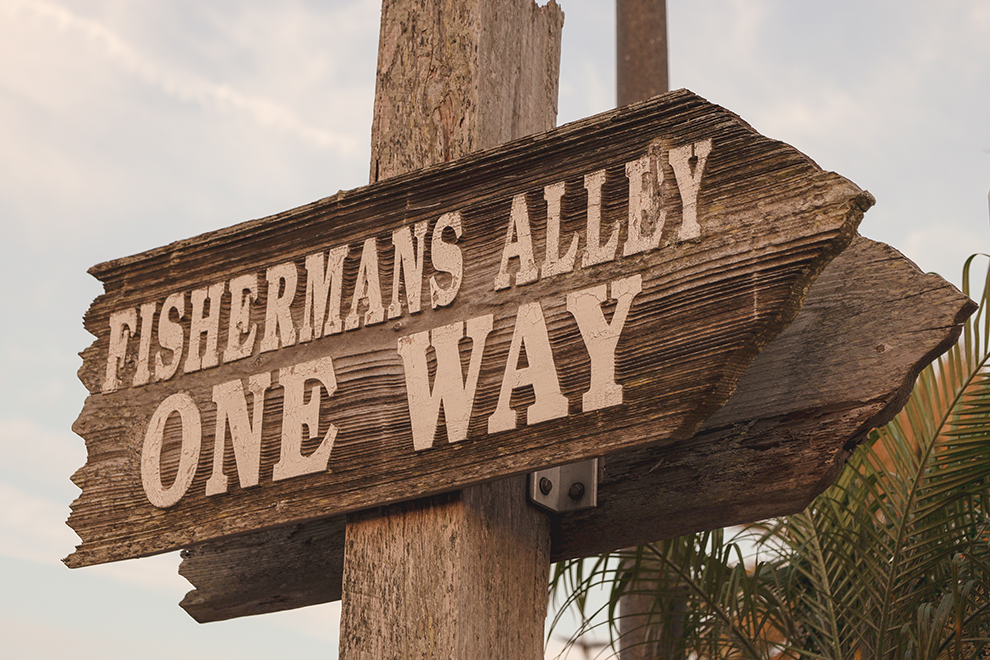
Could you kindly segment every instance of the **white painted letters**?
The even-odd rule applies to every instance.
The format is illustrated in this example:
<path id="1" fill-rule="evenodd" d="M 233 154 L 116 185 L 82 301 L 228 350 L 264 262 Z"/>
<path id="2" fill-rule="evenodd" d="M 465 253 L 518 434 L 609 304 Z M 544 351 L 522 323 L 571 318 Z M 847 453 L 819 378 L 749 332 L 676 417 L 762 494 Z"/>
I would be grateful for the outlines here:
<path id="1" fill-rule="evenodd" d="M 150 379 L 150 351 L 154 316 L 157 309 L 157 302 L 150 302 L 142 305 L 140 309 L 140 327 L 139 332 L 140 340 L 137 365 L 133 380 L 133 386 L 139 386 L 147 384 Z"/>
<path id="2" fill-rule="evenodd" d="M 268 287 L 262 287 L 260 270 L 168 295 L 164 300 L 137 302 L 109 313 L 102 392 L 110 395 L 123 385 L 139 386 L 171 379 L 181 366 L 189 374 L 263 353 L 305 344 L 294 364 L 290 353 L 273 363 L 282 392 L 281 409 L 267 424 L 281 424 L 280 433 L 271 428 L 268 438 L 281 442 L 271 476 L 273 482 L 327 471 L 339 429 L 326 418 L 327 401 L 338 388 L 331 351 L 346 354 L 347 340 L 341 333 L 423 312 L 422 290 L 427 279 L 431 310 L 453 306 L 467 274 L 463 245 L 485 245 L 484 236 L 460 241 L 473 215 L 451 210 L 437 217 L 431 234 L 429 220 L 416 219 L 392 231 L 393 262 L 390 305 L 383 305 L 377 237 L 364 238 L 359 265 L 349 246 L 319 247 L 263 270 Z M 617 276 L 624 266 L 615 263 L 600 271 L 597 286 L 594 273 L 583 273 L 580 290 L 557 285 L 526 295 L 483 292 L 505 322 L 514 323 L 504 365 L 485 365 L 486 353 L 505 354 L 491 346 L 496 319 L 492 312 L 464 320 L 457 309 L 445 310 L 441 326 L 416 320 L 417 331 L 397 339 L 396 350 L 404 372 L 413 452 L 433 448 L 443 411 L 447 444 L 466 443 L 476 408 L 490 435 L 566 417 L 577 398 L 575 382 L 590 383 L 581 396 L 582 413 L 623 405 L 624 388 L 617 380 L 617 350 L 635 300 L 645 285 L 641 272 Z M 500 256 L 488 240 L 484 262 L 492 271 L 498 256 L 495 292 L 617 261 L 620 238 L 624 238 L 622 257 L 659 250 L 666 217 L 660 193 L 667 161 L 673 173 L 683 208 L 679 241 L 694 240 L 703 234 L 697 207 L 703 174 L 713 145 L 710 139 L 670 149 L 665 158 L 656 140 L 641 158 L 583 174 L 587 213 L 580 263 L 581 230 L 562 233 L 563 209 L 574 209 L 581 178 L 541 184 L 546 207 L 543 263 L 537 263 L 527 197 L 539 191 L 513 192 Z M 262 447 L 266 396 L 270 407 L 279 399 L 270 393 L 276 375 L 258 362 L 260 373 L 244 376 L 237 369 L 219 370 L 215 381 L 196 384 L 201 397 L 211 396 L 216 409 L 211 468 L 204 488 L 207 497 L 229 492 L 231 475 L 223 464 L 228 445 L 232 449 L 234 470 L 241 490 L 260 485 L 262 456 L 276 447 Z M 202 446 L 201 412 L 189 392 L 180 391 L 164 398 L 147 424 L 141 458 L 141 479 L 149 501 L 159 509 L 174 506 L 192 486 Z M 162 457 L 166 425 L 177 416 L 182 430 L 178 475 L 170 485 L 162 484 Z M 579 336 L 591 359 L 576 382 L 574 365 L 559 365 L 573 402 L 562 390 L 554 353 L 572 355 Z M 532 390 L 532 402 L 523 410 L 510 407 L 518 389 Z M 264 304 L 264 324 L 252 321 L 252 309 Z M 343 289 L 352 285 L 349 310 L 344 314 Z M 621 209 L 622 188 L 628 191 L 628 217 Z M 553 322 L 556 347 L 551 341 L 545 310 Z M 225 345 L 220 347 L 221 321 L 226 319 Z M 475 396 L 491 397 L 476 406 Z M 618 179 L 607 186 L 609 172 Z M 615 311 L 605 315 L 610 299 Z"/>
<path id="3" fill-rule="evenodd" d="M 707 139 L 693 144 L 671 149 L 669 156 L 671 166 L 674 171 L 683 206 L 683 218 L 678 238 L 683 241 L 696 239 L 700 237 L 700 227 L 697 220 L 697 200 L 702 175 L 709 155 L 712 149 L 712 139 Z M 697 159 L 693 172 L 690 165 L 692 156 Z"/>
<path id="4" fill-rule="evenodd" d="M 430 278 L 431 300 L 432 309 L 448 306 L 454 301 L 463 280 L 463 258 L 459 247 L 451 243 L 447 243 L 442 240 L 444 231 L 448 227 L 452 229 L 456 238 L 460 238 L 463 232 L 461 214 L 457 212 L 443 214 L 438 220 L 433 232 L 431 244 L 431 261 L 436 271 L 450 274 L 449 284 L 445 287 L 441 287 L 435 276 Z"/>
<path id="5" fill-rule="evenodd" d="M 108 394 L 116 391 L 120 385 L 119 370 L 125 359 L 128 341 L 137 329 L 137 308 L 128 308 L 112 313 L 109 320 L 110 330 L 110 335 L 105 376 L 101 392 Z"/>
<path id="6" fill-rule="evenodd" d="M 189 349 L 184 367 L 184 372 L 188 373 L 215 366 L 219 363 L 218 341 L 220 317 L 220 305 L 226 284 L 222 282 L 205 288 L 194 290 L 191 295 L 192 309 L 191 327 L 189 341 Z M 201 335 L 206 335 L 205 348 L 201 356 L 200 345 Z M 206 307 L 209 311 L 205 312 Z"/>
<path id="7" fill-rule="evenodd" d="M 141 456 L 141 474 L 143 487 L 150 503 L 159 508 L 167 508 L 177 503 L 187 491 L 195 475 L 201 446 L 202 433 L 200 413 L 190 395 L 185 392 L 178 392 L 168 397 L 159 405 L 148 424 Z M 164 442 L 164 431 L 167 420 L 174 412 L 179 414 L 181 425 L 181 447 L 177 474 L 172 484 L 165 488 L 161 478 L 161 454 Z"/>
<path id="8" fill-rule="evenodd" d="M 306 428 L 306 438 L 312 439 L 319 434 L 320 420 L 321 389 L 325 389 L 329 398 L 337 388 L 332 359 L 328 356 L 312 361 L 279 369 L 279 383 L 284 389 L 284 394 L 280 460 L 274 467 L 273 479 L 277 481 L 326 470 L 338 430 L 331 422 L 318 448 L 307 456 L 302 456 L 303 433 Z M 309 402 L 305 403 L 306 384 L 315 381 L 311 388 Z"/>
<path id="9" fill-rule="evenodd" d="M 601 226 L 602 190 L 606 177 L 606 170 L 600 170 L 584 176 L 584 186 L 587 191 L 588 199 L 587 208 L 586 245 L 582 260 L 582 267 L 587 267 L 614 260 L 618 242 L 620 226 L 618 222 L 614 223 L 612 231 L 608 240 L 605 245 L 601 245 Z"/>
<path id="10" fill-rule="evenodd" d="M 251 356 L 254 347 L 258 324 L 250 323 L 251 306 L 258 297 L 258 280 L 257 275 L 251 274 L 235 278 L 230 281 L 231 307 L 230 313 L 227 344 L 222 359 L 227 363 Z"/>
<path id="11" fill-rule="evenodd" d="M 659 162 L 659 154 L 650 149 L 650 153 L 636 161 L 627 163 L 624 168 L 629 182 L 628 221 L 628 232 L 626 241 L 623 247 L 623 256 L 629 256 L 653 250 L 659 247 L 666 213 L 661 207 L 659 201 L 660 187 L 663 181 L 663 170 Z M 646 233 L 648 224 L 652 224 L 652 231 Z"/>
<path id="12" fill-rule="evenodd" d="M 415 224 L 415 237 L 418 250 L 414 248 L 412 233 L 408 225 L 393 232 L 392 241 L 394 248 L 394 258 L 392 300 L 388 309 L 388 319 L 394 319 L 402 316 L 402 311 L 399 292 L 401 277 L 404 273 L 407 307 L 410 314 L 419 313 L 421 304 L 422 275 L 425 251 L 425 238 L 428 227 L 428 221 L 422 221 Z"/>
<path id="13" fill-rule="evenodd" d="M 512 390 L 528 385 L 532 385 L 535 395 L 535 402 L 526 410 L 526 426 L 549 420 L 567 416 L 568 402 L 561 392 L 551 349 L 548 331 L 540 303 L 523 304 L 519 309 L 496 409 L 488 421 L 488 433 L 495 433 L 513 429 L 517 427 L 516 411 L 509 406 Z M 523 368 L 518 367 L 521 352 L 524 347 L 527 366 Z"/>
<path id="14" fill-rule="evenodd" d="M 296 292 L 298 275 L 296 265 L 290 261 L 267 269 L 266 278 L 268 282 L 265 331 L 260 347 L 260 352 L 267 352 L 294 345 L 296 341 L 296 333 L 291 315 L 291 304 Z"/>
<path id="15" fill-rule="evenodd" d="M 364 326 L 373 325 L 384 321 L 385 315 L 381 294 L 376 240 L 373 236 L 364 242 L 354 294 L 353 294 L 351 311 L 345 319 L 345 329 L 349 331 L 357 329 L 360 324 L 359 306 L 362 300 L 368 299 L 368 309 L 364 316 Z"/>
<path id="16" fill-rule="evenodd" d="M 330 250 L 325 261 L 323 252 L 319 252 L 308 256 L 305 261 L 306 271 L 306 289 L 303 320 L 299 333 L 299 341 L 303 343 L 325 336 L 342 333 L 343 329 L 341 318 L 341 306 L 343 271 L 344 260 L 349 251 L 349 247 L 345 245 Z"/>
<path id="17" fill-rule="evenodd" d="M 249 419 L 244 388 L 240 379 L 216 385 L 213 389 L 213 400 L 217 407 L 214 446 L 213 471 L 206 485 L 206 496 L 227 492 L 227 476 L 223 473 L 226 431 L 228 424 L 235 460 L 236 470 L 241 488 L 246 488 L 258 485 L 260 468 L 261 438 L 265 394 L 271 383 L 271 373 L 265 372 L 250 376 L 248 386 L 253 398 L 253 425 Z"/>
<path id="18" fill-rule="evenodd" d="M 524 193 L 513 196 L 510 213 L 510 217 L 498 274 L 495 279 L 494 287 L 496 291 L 508 288 L 511 284 L 511 278 L 509 272 L 509 260 L 517 257 L 521 263 L 515 277 L 516 286 L 537 282 L 539 275 L 539 270 L 535 264 L 527 204 Z"/>
<path id="19" fill-rule="evenodd" d="M 156 354 L 155 381 L 161 381 L 167 380 L 175 374 L 179 366 L 184 343 L 182 326 L 171 318 L 173 311 L 177 312 L 177 320 L 181 320 L 185 315 L 185 294 L 181 292 L 170 295 L 166 299 L 159 318 L 158 331 L 159 343 L 162 348 L 172 353 L 170 361 L 166 364 L 160 350 Z"/>
<path id="20" fill-rule="evenodd" d="M 411 423 L 414 449 L 419 452 L 432 446 L 436 432 L 441 404 L 444 410 L 448 443 L 463 441 L 467 435 L 480 368 L 487 337 L 493 326 L 493 315 L 487 315 L 467 320 L 466 336 L 471 339 L 471 351 L 467 376 L 462 378 L 459 342 L 465 335 L 465 323 L 459 322 L 400 338 L 397 349 L 403 361 Z M 437 367 L 432 391 L 430 387 L 426 353 L 431 344 L 436 352 Z"/>
<path id="21" fill-rule="evenodd" d="M 561 200 L 565 191 L 565 183 L 561 182 L 545 187 L 544 196 L 548 206 L 547 214 L 546 258 L 541 270 L 541 277 L 545 278 L 557 275 L 568 273 L 573 271 L 578 245 L 578 235 L 574 233 L 569 248 L 563 257 L 559 256 L 561 212 Z"/>
<path id="22" fill-rule="evenodd" d="M 567 310 L 574 316 L 591 359 L 591 385 L 589 391 L 582 395 L 582 410 L 586 412 L 621 404 L 623 387 L 615 382 L 615 350 L 634 298 L 642 289 L 642 276 L 638 274 L 619 280 L 613 281 L 610 285 L 612 299 L 618 301 L 610 323 L 606 321 L 600 305 L 606 301 L 606 285 L 602 284 L 585 290 L 567 294 Z"/>
<path id="23" fill-rule="evenodd" d="M 392 230 L 393 261 L 390 303 L 384 306 L 377 241 L 374 236 L 364 239 L 355 279 L 349 244 L 330 247 L 269 267 L 265 271 L 236 275 L 225 281 L 168 295 L 164 301 L 149 301 L 109 313 L 105 369 L 99 389 L 108 395 L 126 384 L 135 387 L 174 378 L 181 365 L 187 374 L 290 347 L 422 312 L 423 285 L 428 284 L 431 310 L 453 306 L 471 264 L 458 243 L 466 230 L 460 209 L 441 214 L 430 233 L 430 220 L 418 220 Z M 666 168 L 672 170 L 683 208 L 678 241 L 695 240 L 703 234 L 697 206 L 704 172 L 714 144 L 708 139 L 673 148 L 665 156 L 661 140 L 654 140 L 640 158 L 621 164 L 627 180 L 628 208 L 621 219 L 615 217 L 617 186 L 608 185 L 610 170 L 600 169 L 582 175 L 587 198 L 585 230 L 562 234 L 563 209 L 573 207 L 579 179 L 541 184 L 547 212 L 544 237 L 534 236 L 527 198 L 537 191 L 512 192 L 494 291 L 503 291 L 615 261 L 624 232 L 623 258 L 660 249 L 666 214 L 660 194 Z M 265 323 L 252 322 L 253 311 L 263 297 Z M 544 239 L 541 264 L 536 259 L 533 240 Z M 345 315 L 342 306 L 346 286 L 351 306 Z M 221 322 L 227 325 L 221 346 Z M 259 286 L 263 273 L 268 287 Z"/>

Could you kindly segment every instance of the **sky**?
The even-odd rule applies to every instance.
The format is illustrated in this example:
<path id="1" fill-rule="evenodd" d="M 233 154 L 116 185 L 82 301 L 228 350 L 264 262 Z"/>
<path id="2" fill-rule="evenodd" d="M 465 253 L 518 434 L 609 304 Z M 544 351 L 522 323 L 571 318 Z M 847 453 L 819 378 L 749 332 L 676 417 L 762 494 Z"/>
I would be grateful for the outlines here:
<path id="1" fill-rule="evenodd" d="M 75 375 L 90 339 L 80 319 L 101 287 L 86 271 L 97 263 L 301 205 L 367 183 L 380 0 L 216 0 L 0 0 L 0 276 L 4 292 L 0 330 L 0 634 L 5 658 L 266 658 L 291 654 L 336 658 L 339 603 L 201 626 L 176 605 L 190 586 L 176 572 L 177 554 L 69 571 L 60 562 L 78 541 L 64 521 L 78 490 L 68 478 L 85 460 L 84 442 L 70 430 L 87 394 Z M 671 86 L 686 88 L 736 113 L 764 135 L 790 143 L 824 167 L 852 180 L 878 198 L 862 223 L 860 233 L 898 248 L 921 267 L 957 283 L 965 256 L 990 249 L 987 212 L 990 183 L 990 0 L 834 0 L 828 3 L 787 0 L 668 0 Z M 559 0 L 565 12 L 558 125 L 614 108 L 614 3 L 609 0 Z"/>

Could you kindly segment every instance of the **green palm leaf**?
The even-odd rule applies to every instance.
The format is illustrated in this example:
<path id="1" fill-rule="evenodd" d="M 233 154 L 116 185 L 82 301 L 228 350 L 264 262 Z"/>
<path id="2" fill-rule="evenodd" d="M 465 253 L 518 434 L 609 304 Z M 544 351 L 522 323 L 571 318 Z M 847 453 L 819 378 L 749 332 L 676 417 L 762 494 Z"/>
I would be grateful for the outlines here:
<path id="1" fill-rule="evenodd" d="M 792 588 L 786 600 L 814 644 L 801 650 L 830 658 L 940 658 L 977 649 L 990 624 L 984 605 L 990 576 L 985 570 L 988 556 L 985 534 L 988 521 L 987 483 L 990 478 L 990 379 L 985 371 L 990 354 L 987 345 L 986 286 L 978 313 L 966 324 L 960 343 L 922 373 L 904 410 L 889 425 L 872 433 L 870 443 L 856 452 L 836 484 L 820 496 L 807 511 L 779 522 L 766 539 L 782 545 L 774 561 L 776 570 L 789 570 L 802 576 L 804 589 Z M 968 284 L 973 258 L 964 267 L 964 279 Z M 822 616 L 822 599 L 830 616 Z"/>

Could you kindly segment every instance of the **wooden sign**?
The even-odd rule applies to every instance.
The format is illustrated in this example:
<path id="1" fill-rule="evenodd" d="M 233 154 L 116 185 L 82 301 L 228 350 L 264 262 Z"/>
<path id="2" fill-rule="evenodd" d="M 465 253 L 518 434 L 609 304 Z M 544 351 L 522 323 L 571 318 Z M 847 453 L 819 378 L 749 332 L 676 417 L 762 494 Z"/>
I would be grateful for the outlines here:
<path id="1" fill-rule="evenodd" d="M 339 514 L 658 442 L 686 440 L 727 397 L 760 348 L 792 320 L 807 289 L 831 258 L 847 245 L 872 197 L 786 145 L 760 136 L 731 113 L 682 90 L 454 162 L 92 268 L 106 288 L 87 313 L 84 325 L 97 339 L 84 353 L 80 377 L 91 393 L 74 429 L 87 440 L 88 460 L 72 479 L 83 490 L 68 521 L 83 541 L 66 563 L 79 566 L 162 552 L 217 538 Z"/>
<path id="2" fill-rule="evenodd" d="M 551 559 L 557 561 L 643 544 L 702 529 L 723 527 L 798 512 L 826 487 L 868 430 L 885 424 L 902 407 L 919 371 L 954 343 L 975 304 L 935 274 L 924 274 L 889 246 L 859 237 L 828 266 L 812 287 L 796 319 L 758 355 L 725 405 L 706 420 L 692 439 L 618 452 L 601 460 L 598 507 L 552 516 Z M 180 603 L 197 621 L 205 622 L 295 608 L 341 598 L 346 516 L 339 516 L 202 544 L 184 552 L 180 571 L 195 587 Z"/>

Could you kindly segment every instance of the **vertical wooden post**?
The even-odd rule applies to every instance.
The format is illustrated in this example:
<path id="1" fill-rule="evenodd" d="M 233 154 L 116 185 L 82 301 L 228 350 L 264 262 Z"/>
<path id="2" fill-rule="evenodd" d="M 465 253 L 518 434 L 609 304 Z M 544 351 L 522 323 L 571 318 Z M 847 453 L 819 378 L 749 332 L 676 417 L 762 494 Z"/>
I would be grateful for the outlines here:
<path id="1" fill-rule="evenodd" d="M 549 568 L 549 519 L 526 502 L 524 476 L 444 495 L 349 516 L 346 530 L 340 646 L 340 657 L 346 660 L 393 658 L 542 658 Z M 372 144 L 371 181 L 375 181 L 493 146 L 524 135 L 548 130 L 555 125 L 562 12 L 555 2 L 541 8 L 531 0 L 383 0 Z"/>
<path id="2" fill-rule="evenodd" d="M 666 4 L 666 0 L 616 0 L 617 88 L 617 105 L 621 107 L 669 91 Z"/>
<path id="3" fill-rule="evenodd" d="M 666 0 L 616 0 L 617 96 L 617 105 L 621 107 L 669 91 L 669 74 L 666 13 Z M 650 592 L 658 586 L 656 580 L 647 579 L 636 582 L 636 592 L 620 598 L 619 642 L 621 660 L 652 660 L 656 658 L 671 660 L 677 657 L 672 639 L 656 640 L 657 628 L 649 624 L 655 596 Z M 673 620 L 682 617 L 680 603 L 675 602 L 674 610 L 668 614 Z M 647 562 L 646 573 L 660 569 L 657 565 Z M 672 629 L 680 629 L 676 620 L 672 622 Z"/>

